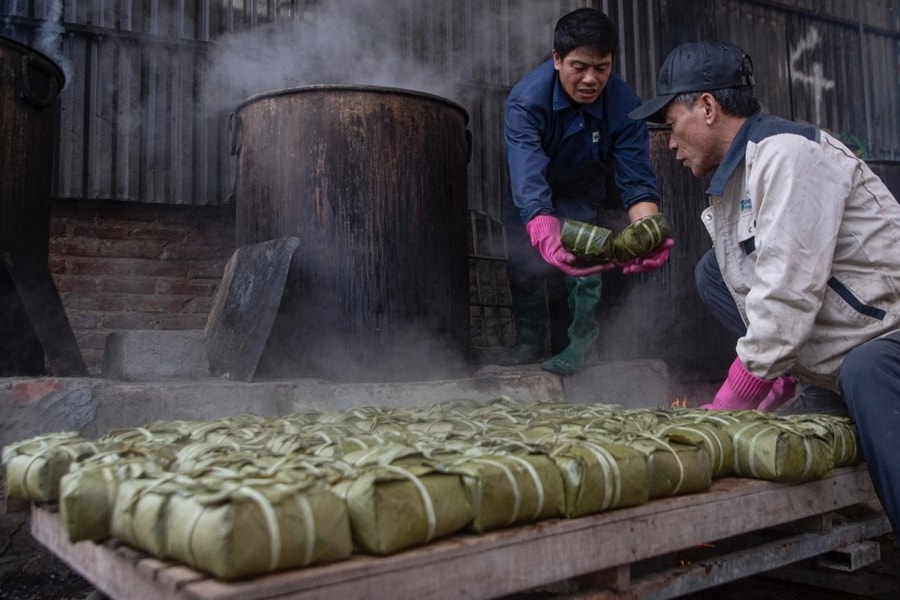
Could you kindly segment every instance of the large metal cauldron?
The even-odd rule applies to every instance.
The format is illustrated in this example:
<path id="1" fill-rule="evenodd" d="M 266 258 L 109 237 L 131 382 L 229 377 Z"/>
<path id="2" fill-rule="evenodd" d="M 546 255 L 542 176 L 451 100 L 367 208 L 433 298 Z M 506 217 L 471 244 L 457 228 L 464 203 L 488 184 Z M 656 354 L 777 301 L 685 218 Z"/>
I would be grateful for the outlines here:
<path id="1" fill-rule="evenodd" d="M 57 98 L 64 84 L 64 74 L 53 61 L 29 47 L 7 38 L 0 36 L 0 333 L 0 376 L 12 374 L 27 375 L 43 374 L 44 354 L 10 274 L 4 266 L 3 255 L 47 266 L 49 250 L 50 198 L 58 125 Z"/>
<path id="2" fill-rule="evenodd" d="M 46 56 L 11 39 L 0 37 L 0 250 L 47 260 L 48 254 L 50 209 L 49 204 L 55 145 L 58 134 L 58 112 L 55 105 L 64 83 L 64 76 L 60 68 Z"/>
<path id="3" fill-rule="evenodd" d="M 247 245 L 281 237 L 297 236 L 302 242 L 292 262 L 284 299 L 257 372 L 258 377 L 314 376 L 337 381 L 395 381 L 453 377 L 464 368 L 469 339 L 467 238 L 466 233 L 467 193 L 468 114 L 460 106 L 437 96 L 392 88 L 322 85 L 290 89 L 251 98 L 238 107 L 233 125 L 233 150 L 237 155 L 235 186 L 237 244 Z"/>

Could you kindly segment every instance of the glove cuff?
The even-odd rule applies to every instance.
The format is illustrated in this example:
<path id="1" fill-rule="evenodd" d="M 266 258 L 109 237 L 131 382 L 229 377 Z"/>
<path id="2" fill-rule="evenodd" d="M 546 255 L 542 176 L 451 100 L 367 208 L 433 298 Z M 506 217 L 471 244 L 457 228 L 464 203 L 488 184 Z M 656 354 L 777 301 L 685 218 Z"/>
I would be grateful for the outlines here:
<path id="1" fill-rule="evenodd" d="M 560 221 L 555 216 L 547 215 L 538 215 L 526 224 L 526 230 L 530 237 L 531 245 L 536 246 L 544 239 L 554 234 L 559 237 L 561 229 Z"/>
<path id="2" fill-rule="evenodd" d="M 740 397 L 751 399 L 753 403 L 757 403 L 763 399 L 769 392 L 774 384 L 774 380 L 767 380 L 756 376 L 749 372 L 738 357 L 733 362 L 729 369 L 728 376 L 728 381 L 732 391 Z"/>

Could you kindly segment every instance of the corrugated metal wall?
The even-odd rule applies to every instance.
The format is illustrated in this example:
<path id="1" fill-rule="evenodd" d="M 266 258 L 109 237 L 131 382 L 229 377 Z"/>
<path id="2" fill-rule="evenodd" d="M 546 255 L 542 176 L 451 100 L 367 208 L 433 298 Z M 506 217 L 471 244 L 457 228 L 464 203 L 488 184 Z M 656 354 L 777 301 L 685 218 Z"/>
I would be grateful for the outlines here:
<path id="1" fill-rule="evenodd" d="M 661 0 L 660 11 L 663 53 L 681 41 L 706 37 L 731 41 L 739 45 L 752 56 L 755 65 L 758 95 L 767 111 L 792 119 L 807 121 L 829 130 L 857 149 L 862 157 L 900 161 L 900 0 L 873 0 L 854 2 L 839 0 L 797 0 L 793 2 L 775 2 L 768 0 L 701 0 L 690 2 Z"/>
<path id="2" fill-rule="evenodd" d="M 0 5 L 0 33 L 39 48 L 58 61 L 67 73 L 68 83 L 62 95 L 62 125 L 59 164 L 53 190 L 56 197 L 91 198 L 182 204 L 217 204 L 226 201 L 230 188 L 227 112 L 247 96 L 277 87 L 315 83 L 387 84 L 438 93 L 462 104 L 469 111 L 474 140 L 470 197 L 473 210 L 496 216 L 503 191 L 502 115 L 504 98 L 512 82 L 549 55 L 553 23 L 563 13 L 579 6 L 594 5 L 609 13 L 619 24 L 623 41 L 619 69 L 636 83 L 652 80 L 655 70 L 652 2 L 605 1 L 599 2 L 515 0 L 360 0 L 345 3 L 326 0 L 65 0 L 4 0 Z M 313 51 L 303 36 L 338 55 L 317 74 L 303 61 Z M 316 28 L 335 28 L 326 40 Z"/>
<path id="3" fill-rule="evenodd" d="M 373 84 L 435 93 L 461 104 L 469 113 L 473 145 L 469 167 L 471 332 L 473 350 L 507 345 L 513 341 L 500 206 L 506 188 L 502 114 L 507 91 L 520 77 L 550 55 L 553 26 L 560 15 L 580 6 L 594 6 L 610 15 L 619 26 L 620 45 L 615 67 L 643 97 L 652 94 L 660 61 L 677 42 L 706 37 L 725 39 L 743 46 L 754 58 L 760 98 L 768 112 L 809 121 L 835 132 L 867 158 L 900 159 L 900 0 L 693 0 L 108 0 L 0 0 L 0 34 L 35 46 L 59 62 L 69 81 L 61 96 L 62 128 L 54 190 L 55 197 L 195 205 L 226 204 L 233 183 L 229 113 L 253 94 L 314 83 Z M 685 210 L 677 200 L 664 193 L 667 210 Z M 668 290 L 667 280 L 654 283 Z"/>
<path id="4" fill-rule="evenodd" d="M 215 124 L 199 110 L 197 91 L 202 87 L 202 71 L 197 68 L 211 35 L 209 2 L 120 0 L 116 2 L 97 0 L 6 0 L 6 12 L 0 11 L 0 34 L 28 43 L 55 59 L 67 75 L 67 84 L 61 95 L 60 152 L 53 193 L 58 197 L 124 200 L 182 204 L 204 204 L 220 202 L 221 161 Z"/>
<path id="5" fill-rule="evenodd" d="M 224 203 L 230 190 L 227 108 L 254 93 L 285 86 L 324 82 L 389 84 L 434 92 L 461 103 L 469 112 L 474 139 L 470 200 L 473 210 L 495 218 L 505 185 L 502 144 L 502 112 L 506 91 L 520 76 L 550 54 L 553 24 L 560 15 L 578 6 L 597 6 L 618 23 L 622 40 L 616 67 L 642 95 L 651 94 L 659 61 L 676 42 L 699 37 L 716 37 L 740 43 L 755 59 L 761 98 L 770 112 L 813 122 L 833 131 L 872 158 L 895 159 L 900 155 L 900 116 L 898 70 L 900 7 L 897 0 L 772 2 L 767 0 L 607 0 L 591 2 L 567 0 L 357 0 L 350 2 L 319 0 L 3 0 L 0 4 L 0 33 L 31 44 L 56 32 L 58 56 L 70 80 L 61 97 L 63 123 L 59 165 L 54 186 L 56 196 L 186 204 Z M 315 56 L 314 45 L 325 47 L 334 58 Z"/>

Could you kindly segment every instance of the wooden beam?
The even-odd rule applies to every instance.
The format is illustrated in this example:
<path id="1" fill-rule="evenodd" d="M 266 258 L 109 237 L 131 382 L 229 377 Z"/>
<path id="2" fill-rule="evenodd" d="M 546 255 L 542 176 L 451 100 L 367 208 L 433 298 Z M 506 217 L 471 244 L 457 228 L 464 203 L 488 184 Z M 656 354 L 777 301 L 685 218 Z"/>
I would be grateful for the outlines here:
<path id="1" fill-rule="evenodd" d="M 45 354 L 50 373 L 57 376 L 87 376 L 88 372 L 60 297 L 46 263 L 30 257 L 15 255 L 5 252 L 2 257 L 3 261 L 0 267 L 6 269 L 32 325 Z"/>
<path id="2" fill-rule="evenodd" d="M 839 547 L 886 534 L 892 530 L 890 524 L 883 512 L 868 517 L 844 523 L 825 533 L 805 533 L 776 538 L 738 551 L 717 554 L 714 559 L 697 561 L 674 568 L 659 570 L 641 578 L 631 580 L 629 586 L 622 588 L 599 585 L 594 590 L 583 589 L 570 600 L 614 600 L 620 598 L 652 598 L 659 600 L 675 598 L 769 571 L 826 553 Z"/>

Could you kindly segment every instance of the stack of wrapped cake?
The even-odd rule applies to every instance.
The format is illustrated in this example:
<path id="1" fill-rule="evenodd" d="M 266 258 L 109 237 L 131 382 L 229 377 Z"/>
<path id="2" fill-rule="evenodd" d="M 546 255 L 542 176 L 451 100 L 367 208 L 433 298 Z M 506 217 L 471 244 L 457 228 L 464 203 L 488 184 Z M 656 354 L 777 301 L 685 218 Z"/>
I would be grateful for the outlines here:
<path id="1" fill-rule="evenodd" d="M 71 542 L 115 537 L 158 558 L 179 561 L 224 580 L 343 560 L 357 552 L 384 556 L 462 531 L 479 532 L 551 518 L 571 518 L 643 503 L 651 499 L 705 491 L 714 478 L 732 475 L 778 481 L 800 481 L 830 477 L 833 469 L 860 461 L 857 431 L 849 419 L 819 415 L 780 417 L 758 411 L 712 412 L 701 410 L 624 410 L 616 406 L 555 403 L 522 403 L 503 398 L 485 406 L 462 401 L 418 408 L 363 408 L 295 414 L 279 417 L 237 416 L 210 422 L 164 421 L 133 429 L 111 431 L 99 439 L 87 440 L 74 433 L 50 434 L 22 441 L 3 448 L 8 497 L 39 503 L 56 503 Z"/>

